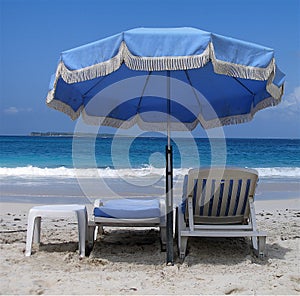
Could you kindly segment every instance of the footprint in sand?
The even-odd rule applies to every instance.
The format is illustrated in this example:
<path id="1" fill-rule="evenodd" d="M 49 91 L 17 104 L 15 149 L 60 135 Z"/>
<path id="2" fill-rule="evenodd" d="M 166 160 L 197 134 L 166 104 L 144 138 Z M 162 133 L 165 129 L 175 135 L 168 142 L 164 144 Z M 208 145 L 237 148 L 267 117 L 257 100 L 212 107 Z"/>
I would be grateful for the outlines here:
<path id="1" fill-rule="evenodd" d="M 33 287 L 29 292 L 30 294 L 34 294 L 41 295 L 45 293 L 45 287 L 46 289 L 48 285 L 47 282 L 46 282 L 42 280 L 37 280 L 33 281 Z"/>
<path id="2" fill-rule="evenodd" d="M 229 287 L 229 288 L 225 290 L 224 294 L 226 295 L 237 294 L 241 294 L 239 293 L 243 291 L 243 290 L 242 288 L 234 287 Z"/>

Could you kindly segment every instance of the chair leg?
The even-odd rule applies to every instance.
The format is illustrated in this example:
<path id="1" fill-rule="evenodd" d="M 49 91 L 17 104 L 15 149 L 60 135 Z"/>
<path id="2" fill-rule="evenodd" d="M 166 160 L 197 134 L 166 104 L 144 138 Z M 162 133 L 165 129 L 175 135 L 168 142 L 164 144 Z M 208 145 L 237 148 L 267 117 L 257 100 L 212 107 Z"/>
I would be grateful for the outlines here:
<path id="1" fill-rule="evenodd" d="M 184 259 L 185 258 L 186 250 L 187 245 L 188 237 L 185 237 L 181 236 L 181 231 L 184 227 L 185 228 L 184 216 L 181 210 L 182 209 L 177 208 L 176 211 L 176 217 L 177 215 L 176 223 L 177 233 L 178 251 L 180 259 Z"/>
<path id="2" fill-rule="evenodd" d="M 251 238 L 252 242 L 253 249 L 256 256 L 262 258 L 264 257 L 265 253 L 266 240 L 266 236 L 262 235 L 260 236 L 256 236 Z"/>
<path id="3" fill-rule="evenodd" d="M 103 234 L 104 233 L 103 226 L 102 225 L 98 225 L 96 226 L 95 237 L 95 241 L 97 239 L 97 235 L 99 235 L 99 236 Z"/>
<path id="4" fill-rule="evenodd" d="M 161 249 L 162 251 L 166 251 L 166 240 L 167 242 L 166 235 L 166 227 L 164 226 L 160 226 L 160 235 Z"/>
<path id="5" fill-rule="evenodd" d="M 88 247 L 91 248 L 93 247 L 94 243 L 95 232 L 96 226 L 94 225 L 88 225 L 88 231 L 87 235 Z"/>
<path id="6" fill-rule="evenodd" d="M 87 234 L 87 212 L 83 210 L 78 210 L 76 212 L 78 223 L 79 244 L 79 253 L 81 257 L 85 257 L 85 246 Z"/>
<path id="7" fill-rule="evenodd" d="M 41 217 L 35 217 L 34 222 L 33 240 L 33 242 L 38 244 L 40 243 L 41 231 Z"/>
<path id="8" fill-rule="evenodd" d="M 258 256 L 262 258 L 264 257 L 265 253 L 266 240 L 266 236 L 259 236 L 258 239 Z"/>
<path id="9" fill-rule="evenodd" d="M 34 232 L 35 224 L 35 219 L 36 219 L 35 215 L 31 212 L 29 210 L 28 221 L 27 230 L 26 239 L 26 243 L 25 256 L 30 256 L 31 254 L 32 244 Z"/>
<path id="10" fill-rule="evenodd" d="M 100 225 L 96 225 L 94 226 L 93 235 L 93 241 L 95 242 L 97 239 L 98 235 L 101 235 L 103 231 L 103 227 L 99 226 Z"/>
<path id="11" fill-rule="evenodd" d="M 178 237 L 180 242 L 179 245 L 179 255 L 180 259 L 184 259 L 186 254 L 186 249 L 187 245 L 188 237 L 182 237 L 179 233 Z"/>
<path id="12" fill-rule="evenodd" d="M 251 237 L 252 246 L 254 251 L 257 252 L 258 248 L 258 237 L 256 236 L 252 236 L 254 237 Z"/>

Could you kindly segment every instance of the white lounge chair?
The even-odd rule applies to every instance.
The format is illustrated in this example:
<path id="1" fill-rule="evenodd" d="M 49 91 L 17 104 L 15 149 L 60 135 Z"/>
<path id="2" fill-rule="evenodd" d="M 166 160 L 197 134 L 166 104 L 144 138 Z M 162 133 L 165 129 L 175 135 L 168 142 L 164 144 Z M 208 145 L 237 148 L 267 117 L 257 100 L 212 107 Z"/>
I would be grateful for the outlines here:
<path id="1" fill-rule="evenodd" d="M 165 201 L 162 199 L 147 199 L 126 198 L 122 199 L 116 199 L 104 201 L 102 200 L 96 200 L 94 204 L 93 220 L 89 221 L 88 230 L 88 237 L 89 245 L 92 246 L 97 237 L 97 233 L 102 232 L 103 226 L 118 227 L 160 227 L 160 232 L 161 248 L 165 251 L 166 241 L 166 223 L 165 216 L 166 218 Z"/>
<path id="2" fill-rule="evenodd" d="M 252 169 L 236 168 L 209 168 L 205 169 L 191 169 L 185 179 L 184 186 L 183 202 L 181 206 L 177 208 L 177 230 L 179 254 L 180 258 L 185 259 L 188 237 L 251 237 L 253 247 L 257 255 L 263 256 L 265 247 L 266 237 L 266 233 L 258 231 L 256 223 L 254 203 L 254 196 L 258 178 L 258 172 Z"/>

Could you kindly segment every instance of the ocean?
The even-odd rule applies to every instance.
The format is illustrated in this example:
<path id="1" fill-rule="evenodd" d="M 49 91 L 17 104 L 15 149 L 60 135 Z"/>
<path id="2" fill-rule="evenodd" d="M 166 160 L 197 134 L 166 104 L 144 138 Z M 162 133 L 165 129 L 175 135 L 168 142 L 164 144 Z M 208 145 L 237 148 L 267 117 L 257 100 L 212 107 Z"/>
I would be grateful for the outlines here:
<path id="1" fill-rule="evenodd" d="M 1 202 L 59 203 L 81 203 L 92 202 L 97 198 L 131 197 L 148 196 L 163 196 L 165 191 L 165 153 L 166 139 L 161 137 L 114 137 L 105 135 L 96 137 L 36 136 L 0 136 L 0 158 Z M 183 178 L 190 168 L 212 166 L 237 166 L 253 168 L 258 171 L 260 180 L 257 192 L 257 199 L 300 198 L 300 139 L 239 139 L 175 138 L 172 142 L 173 149 L 174 181 L 174 196 L 179 200 L 181 195 Z"/>

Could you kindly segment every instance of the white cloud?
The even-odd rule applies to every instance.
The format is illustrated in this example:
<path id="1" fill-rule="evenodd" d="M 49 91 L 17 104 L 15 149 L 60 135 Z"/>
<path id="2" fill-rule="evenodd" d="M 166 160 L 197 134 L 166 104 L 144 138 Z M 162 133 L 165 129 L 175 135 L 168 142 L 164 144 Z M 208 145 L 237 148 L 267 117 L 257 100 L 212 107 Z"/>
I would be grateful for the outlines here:
<path id="1" fill-rule="evenodd" d="M 293 91 L 285 96 L 284 97 L 279 105 L 279 106 L 281 109 L 285 109 L 286 112 L 294 114 L 300 112 L 300 86 L 296 87 L 295 87 Z"/>
<path id="2" fill-rule="evenodd" d="M 299 123 L 300 125 L 300 86 L 296 86 L 290 93 L 285 92 L 281 102 L 277 105 L 272 108 L 266 108 L 263 112 L 259 112 L 256 116 L 270 120 L 274 120 L 276 118 L 277 121 L 288 123 Z"/>
<path id="3" fill-rule="evenodd" d="M 4 108 L 4 113 L 11 115 L 13 115 L 17 114 L 21 112 L 31 112 L 32 110 L 32 108 L 18 108 L 13 106 L 5 109 Z"/>
<path id="4" fill-rule="evenodd" d="M 10 107 L 5 109 L 4 108 L 4 112 L 7 114 L 16 114 L 20 111 L 15 107 Z"/>

